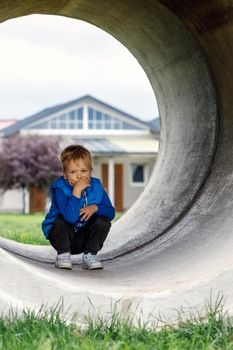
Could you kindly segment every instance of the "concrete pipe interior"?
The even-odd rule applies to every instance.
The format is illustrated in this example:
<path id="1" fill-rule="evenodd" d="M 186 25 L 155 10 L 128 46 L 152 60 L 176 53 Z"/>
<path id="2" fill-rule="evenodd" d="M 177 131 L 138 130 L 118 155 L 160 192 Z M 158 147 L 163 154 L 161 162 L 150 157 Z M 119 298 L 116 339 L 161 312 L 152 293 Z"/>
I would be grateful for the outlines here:
<path id="1" fill-rule="evenodd" d="M 17 258 L 2 250 L 0 256 L 3 265 L 8 255 L 8 267 L 19 281 L 20 274 L 23 283 L 34 293 L 13 291 L 8 291 L 7 276 L 1 279 L 2 301 L 26 299 L 33 305 L 42 301 L 45 294 L 50 303 L 57 297 L 64 295 L 78 305 L 82 299 L 77 300 L 76 283 L 94 297 L 95 305 L 101 305 L 101 296 L 123 298 L 122 309 L 128 300 L 133 303 L 140 300 L 144 310 L 149 312 L 154 305 L 165 313 L 181 305 L 185 299 L 193 305 L 199 304 L 213 286 L 218 289 L 222 286 L 227 297 L 232 286 L 226 276 L 233 266 L 232 243 L 233 206 L 232 175 L 233 110 L 232 87 L 233 25 L 232 8 L 226 0 L 216 0 L 212 2 L 167 0 L 144 0 L 124 1 L 111 2 L 86 0 L 36 1 L 23 0 L 19 1 L 6 1 L 0 4 L 0 21 L 34 13 L 60 15 L 80 19 L 91 23 L 111 34 L 127 47 L 137 59 L 147 74 L 158 101 L 162 126 L 159 158 L 149 183 L 144 192 L 130 210 L 114 225 L 101 255 L 107 269 L 94 275 L 79 273 L 71 276 L 60 271 L 55 271 L 49 266 Z M 50 255 L 41 247 L 27 247 L 1 239 L 1 247 L 34 260 L 48 261 Z M 57 286 L 57 292 L 52 297 L 48 280 L 43 285 L 44 271 Z M 36 285 L 33 276 L 39 277 L 41 288 Z M 65 286 L 67 281 L 72 283 L 72 290 Z M 57 276 L 62 277 L 62 282 L 58 282 Z M 35 286 L 41 294 L 35 294 Z"/>

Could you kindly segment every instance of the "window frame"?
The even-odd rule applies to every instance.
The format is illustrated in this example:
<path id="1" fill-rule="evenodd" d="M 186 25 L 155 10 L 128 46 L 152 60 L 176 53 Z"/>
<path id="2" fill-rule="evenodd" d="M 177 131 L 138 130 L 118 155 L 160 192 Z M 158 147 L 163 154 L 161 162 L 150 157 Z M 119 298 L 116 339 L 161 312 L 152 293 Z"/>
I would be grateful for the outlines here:
<path id="1" fill-rule="evenodd" d="M 142 187 L 146 185 L 148 181 L 149 177 L 149 167 L 147 163 L 137 162 L 138 163 L 134 162 L 130 163 L 130 173 L 129 171 L 130 177 L 130 186 L 135 187 Z M 143 172 L 144 182 L 134 182 L 133 179 L 133 166 L 136 166 L 134 165 L 139 166 L 143 166 Z"/>

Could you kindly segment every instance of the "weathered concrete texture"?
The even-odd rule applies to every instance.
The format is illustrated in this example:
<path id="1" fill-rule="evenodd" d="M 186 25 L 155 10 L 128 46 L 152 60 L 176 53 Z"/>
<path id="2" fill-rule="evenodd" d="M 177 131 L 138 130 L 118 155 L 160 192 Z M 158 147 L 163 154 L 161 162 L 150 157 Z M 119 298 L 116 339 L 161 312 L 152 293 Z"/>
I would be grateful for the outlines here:
<path id="1" fill-rule="evenodd" d="M 132 301 L 133 306 L 140 300 L 146 316 L 153 308 L 165 315 L 171 315 L 171 309 L 178 308 L 186 301 L 192 306 L 199 306 L 210 293 L 211 286 L 217 292 L 220 288 L 228 299 L 228 305 L 231 312 L 233 303 L 231 273 L 233 266 L 233 193 L 232 189 L 233 177 L 233 96 L 233 28 L 232 3 L 228 1 L 171 1 L 141 0 L 125 1 L 108 2 L 104 1 L 39 1 L 35 2 L 23 0 L 19 2 L 5 1 L 0 11 L 3 19 L 30 13 L 46 13 L 63 15 L 81 19 L 100 27 L 114 36 L 126 46 L 142 65 L 154 89 L 159 105 L 162 126 L 159 158 L 148 186 L 133 207 L 114 225 L 101 257 L 106 263 L 106 270 L 95 274 L 81 271 L 79 267 L 69 274 L 54 270 L 49 266 L 10 256 L 4 250 L 0 254 L 1 261 L 9 261 L 9 270 L 15 277 L 16 282 L 7 279 L 2 268 L 0 282 L 2 306 L 11 300 L 17 302 L 24 300 L 35 307 L 47 300 L 50 305 L 62 294 L 78 310 L 87 293 L 101 310 L 108 310 L 100 305 L 122 297 L 122 309 Z M 29 248 L 1 240 L 0 246 L 33 259 Z M 34 249 L 34 260 L 51 261 L 51 249 Z M 17 283 L 23 283 L 26 287 L 24 292 L 18 293 Z M 31 279 L 35 280 L 37 275 L 37 287 L 32 287 Z M 39 295 L 32 292 L 39 286 Z M 55 282 L 56 293 L 52 294 Z"/>

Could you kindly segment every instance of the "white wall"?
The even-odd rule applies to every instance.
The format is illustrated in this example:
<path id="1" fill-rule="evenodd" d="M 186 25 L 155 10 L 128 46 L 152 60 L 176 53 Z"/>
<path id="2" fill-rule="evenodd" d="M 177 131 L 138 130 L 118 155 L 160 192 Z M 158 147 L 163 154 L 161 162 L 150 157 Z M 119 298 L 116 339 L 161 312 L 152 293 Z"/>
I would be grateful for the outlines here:
<path id="1" fill-rule="evenodd" d="M 148 168 L 148 181 L 153 170 L 156 161 L 154 157 L 152 156 L 149 157 L 145 155 L 133 156 L 128 156 L 122 157 L 118 157 L 114 158 L 114 162 L 119 163 L 123 165 L 123 206 L 125 210 L 129 209 L 143 191 L 146 185 L 139 186 L 135 186 L 130 183 L 130 177 L 131 165 L 132 163 L 141 164 L 147 164 Z M 97 177 L 101 179 L 101 163 L 108 163 L 108 158 L 100 158 L 93 161 L 94 165 L 93 163 L 94 169 L 93 176 Z"/>
<path id="2" fill-rule="evenodd" d="M 3 195 L 1 193 L 0 198 L 0 212 L 22 212 L 23 206 L 23 194 L 22 190 L 18 190 L 14 189 L 16 190 L 10 190 L 6 191 Z M 29 195 L 27 191 L 26 192 L 26 212 L 30 211 L 29 210 Z"/>

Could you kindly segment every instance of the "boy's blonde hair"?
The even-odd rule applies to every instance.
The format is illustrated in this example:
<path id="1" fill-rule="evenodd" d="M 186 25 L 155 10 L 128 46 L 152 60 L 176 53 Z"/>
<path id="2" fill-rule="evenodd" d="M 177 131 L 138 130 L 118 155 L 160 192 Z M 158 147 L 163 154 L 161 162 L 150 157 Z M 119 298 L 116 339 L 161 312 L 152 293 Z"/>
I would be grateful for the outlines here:
<path id="1" fill-rule="evenodd" d="M 93 169 L 92 163 L 92 159 L 91 154 L 86 148 L 78 144 L 74 144 L 65 148 L 62 152 L 60 156 L 60 160 L 62 164 L 62 170 L 65 171 L 68 163 L 71 160 L 75 161 L 81 159 L 85 162 L 86 166 L 91 170 Z"/>

